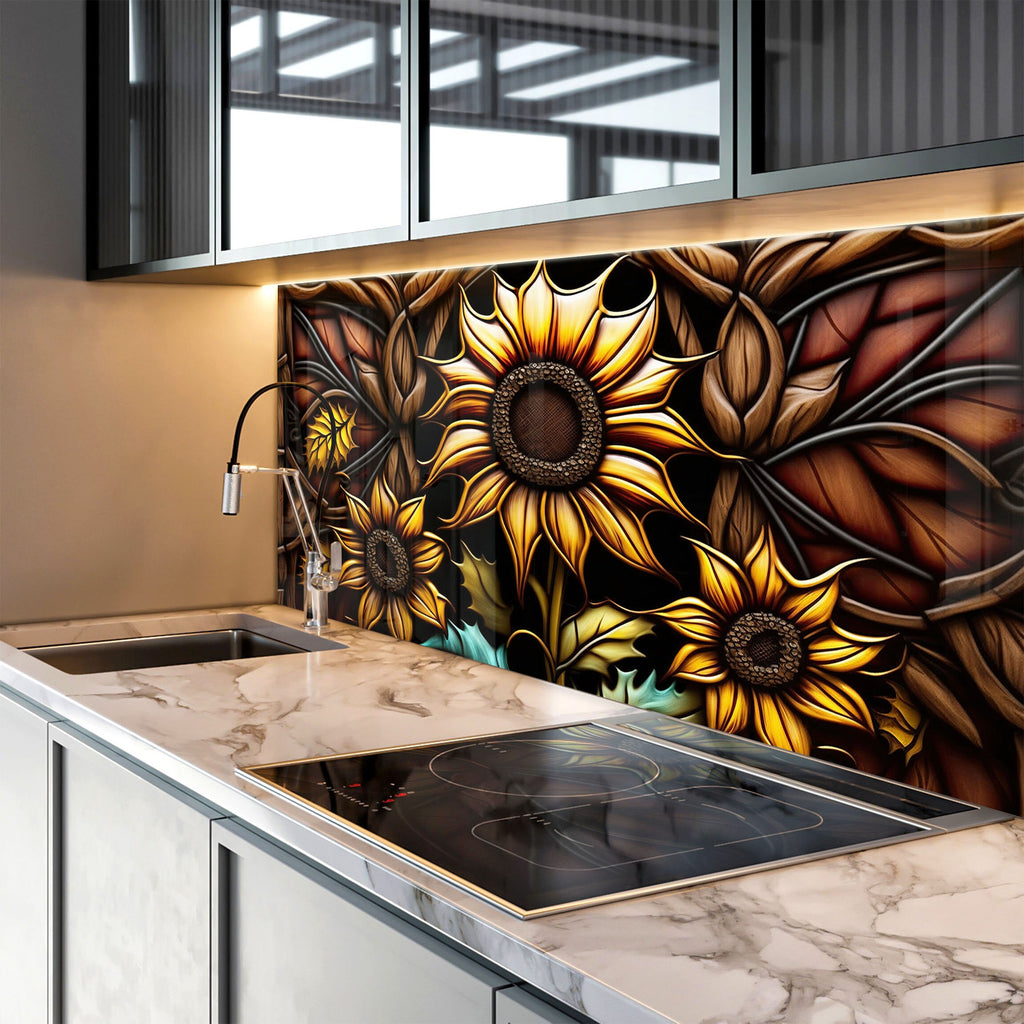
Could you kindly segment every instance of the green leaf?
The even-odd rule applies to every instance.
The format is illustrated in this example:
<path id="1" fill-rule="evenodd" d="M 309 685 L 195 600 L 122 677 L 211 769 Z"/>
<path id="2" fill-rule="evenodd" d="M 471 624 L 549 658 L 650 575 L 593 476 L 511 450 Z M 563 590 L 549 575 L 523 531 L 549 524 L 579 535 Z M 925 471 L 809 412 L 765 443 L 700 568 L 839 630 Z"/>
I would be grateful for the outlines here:
<path id="1" fill-rule="evenodd" d="M 501 636 L 507 636 L 511 630 L 511 606 L 504 601 L 495 564 L 482 557 L 474 555 L 464 542 L 461 545 L 464 560 L 455 563 L 459 569 L 463 579 L 463 585 L 471 599 L 469 609 L 477 613 L 488 627 Z"/>
<path id="2" fill-rule="evenodd" d="M 653 633 L 653 627 L 649 620 L 621 609 L 610 603 L 605 602 L 587 607 L 576 616 L 566 622 L 561 629 L 559 645 L 560 673 L 570 668 L 595 671 L 610 679 L 612 664 L 641 654 L 633 643 L 641 637 Z"/>
<path id="3" fill-rule="evenodd" d="M 687 687 L 680 691 L 672 684 L 663 689 L 658 687 L 655 673 L 653 669 L 641 683 L 636 683 L 637 670 L 624 671 L 616 666 L 617 684 L 613 687 L 602 681 L 601 696 L 635 707 L 655 711 L 673 717 L 704 723 L 704 699 L 702 687 Z"/>

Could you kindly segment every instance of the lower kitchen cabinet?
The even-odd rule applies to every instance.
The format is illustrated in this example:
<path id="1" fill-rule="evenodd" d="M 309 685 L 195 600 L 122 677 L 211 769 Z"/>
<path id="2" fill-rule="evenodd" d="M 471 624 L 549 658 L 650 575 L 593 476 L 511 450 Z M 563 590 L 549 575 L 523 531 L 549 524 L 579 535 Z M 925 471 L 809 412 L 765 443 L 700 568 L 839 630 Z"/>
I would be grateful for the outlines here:
<path id="1" fill-rule="evenodd" d="M 52 849 L 55 919 L 61 923 L 54 940 L 54 1022 L 121 1024 L 199 1022 L 209 1017 L 210 931 L 209 824 L 217 812 L 68 726 L 51 725 L 54 816 Z"/>
<path id="2" fill-rule="evenodd" d="M 508 981 L 367 900 L 339 882 L 234 822 L 226 819 L 213 825 L 213 873 L 216 911 L 215 1020 L 255 1024 L 308 1021 L 323 1024 L 491 1024 L 495 989 L 508 985 Z"/>
<path id="3" fill-rule="evenodd" d="M 47 913 L 49 884 L 47 868 L 48 800 L 48 765 L 47 726 L 54 718 L 0 688 L 0 781 L 0 836 L 0 1010 L 0 1019 L 28 1023 L 45 1021 L 47 1010 Z"/>

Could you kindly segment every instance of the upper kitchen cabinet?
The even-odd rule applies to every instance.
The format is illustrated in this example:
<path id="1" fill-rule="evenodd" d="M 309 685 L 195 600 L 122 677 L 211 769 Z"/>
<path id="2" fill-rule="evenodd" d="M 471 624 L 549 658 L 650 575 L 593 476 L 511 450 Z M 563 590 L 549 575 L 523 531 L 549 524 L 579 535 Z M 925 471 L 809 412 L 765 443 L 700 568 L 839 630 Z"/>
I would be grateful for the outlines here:
<path id="1" fill-rule="evenodd" d="M 207 0 L 101 0 L 88 6 L 89 211 L 87 248 L 90 277 L 116 276 L 129 271 L 157 271 L 209 265 L 213 262 L 211 203 L 212 164 L 211 129 L 212 94 L 211 7 Z"/>
<path id="2" fill-rule="evenodd" d="M 412 236 L 418 237 L 660 207 L 732 196 L 732 3 L 702 0 L 426 0 L 412 6 L 412 37 L 417 43 L 411 64 L 412 104 Z"/>
<path id="3" fill-rule="evenodd" d="M 737 30 L 737 195 L 747 196 L 1008 163 L 1024 159 L 1024 68 L 1019 44 L 1024 37 L 1024 5 L 1018 0 L 782 0 L 768 3 L 739 0 Z"/>
<path id="4" fill-rule="evenodd" d="M 403 39 L 403 4 L 395 0 L 248 0 L 221 4 L 221 43 L 223 103 L 219 112 L 220 150 L 223 155 L 222 206 L 223 238 L 218 263 L 399 240 L 407 237 L 407 138 L 403 99 L 407 46 Z"/>

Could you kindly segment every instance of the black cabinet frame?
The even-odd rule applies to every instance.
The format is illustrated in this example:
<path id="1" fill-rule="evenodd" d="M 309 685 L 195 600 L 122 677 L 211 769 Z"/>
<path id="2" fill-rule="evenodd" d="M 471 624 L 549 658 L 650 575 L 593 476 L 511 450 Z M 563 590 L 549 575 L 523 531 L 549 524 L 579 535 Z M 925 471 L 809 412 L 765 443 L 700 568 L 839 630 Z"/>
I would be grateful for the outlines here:
<path id="1" fill-rule="evenodd" d="M 97 20 L 92 2 L 87 23 L 87 278 L 114 278 L 409 241 L 474 232 L 684 206 L 693 204 L 1024 161 L 1023 136 L 767 172 L 754 171 L 755 140 L 758 132 L 752 89 L 761 81 L 756 64 L 755 6 L 765 0 L 719 0 L 720 98 L 719 179 L 516 209 L 430 220 L 426 208 L 429 185 L 429 47 L 424 0 L 399 0 L 402 31 L 400 107 L 402 131 L 402 224 L 390 227 L 231 249 L 228 218 L 230 186 L 227 145 L 230 59 L 230 34 L 224 29 L 229 0 L 209 0 L 210 60 L 210 237 L 207 251 L 195 255 L 103 268 L 97 268 L 99 207 L 97 183 L 99 152 L 95 122 L 98 95 Z M 273 10 L 274 0 L 256 0 Z"/>

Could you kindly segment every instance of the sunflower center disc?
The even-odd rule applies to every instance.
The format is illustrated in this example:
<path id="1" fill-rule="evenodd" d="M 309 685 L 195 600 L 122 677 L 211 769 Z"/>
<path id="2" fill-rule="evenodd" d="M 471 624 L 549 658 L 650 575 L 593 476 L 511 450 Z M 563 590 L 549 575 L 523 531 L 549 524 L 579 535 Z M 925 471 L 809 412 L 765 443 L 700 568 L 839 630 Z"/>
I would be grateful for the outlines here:
<path id="1" fill-rule="evenodd" d="M 545 360 L 527 363 L 512 370 L 500 380 L 492 402 L 492 435 L 496 451 L 507 469 L 522 480 L 543 488 L 569 488 L 586 480 L 598 466 L 603 450 L 603 418 L 595 390 L 577 371 L 562 363 Z"/>
<path id="2" fill-rule="evenodd" d="M 760 611 L 744 614 L 732 624 L 725 637 L 724 650 L 726 661 L 737 677 L 745 684 L 773 689 L 785 686 L 796 680 L 803 663 L 804 649 L 800 632 L 791 622 L 772 613 Z"/>
<path id="3" fill-rule="evenodd" d="M 375 528 L 369 535 L 366 542 L 366 561 L 368 574 L 376 587 L 391 592 L 401 592 L 407 588 L 410 576 L 410 562 L 405 546 L 399 538 L 392 532 L 383 528 Z"/>

